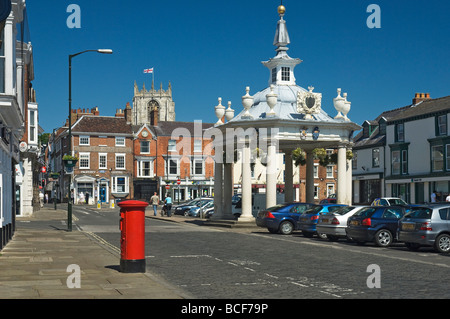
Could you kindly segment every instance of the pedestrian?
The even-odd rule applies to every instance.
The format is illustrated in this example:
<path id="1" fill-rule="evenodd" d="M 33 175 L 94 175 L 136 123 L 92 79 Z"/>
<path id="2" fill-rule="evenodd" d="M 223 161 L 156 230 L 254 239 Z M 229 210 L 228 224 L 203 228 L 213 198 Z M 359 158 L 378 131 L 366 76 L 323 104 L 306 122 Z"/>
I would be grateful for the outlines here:
<path id="1" fill-rule="evenodd" d="M 44 201 L 44 194 L 41 192 L 39 192 L 39 197 L 40 207 L 43 207 Z"/>
<path id="2" fill-rule="evenodd" d="M 434 203 L 436 202 L 436 191 L 433 191 L 432 195 L 431 193 L 431 202 Z"/>
<path id="3" fill-rule="evenodd" d="M 86 193 L 85 198 L 85 202 L 88 206 L 89 202 L 89 197 L 90 195 L 87 191 Z"/>
<path id="4" fill-rule="evenodd" d="M 152 196 L 150 200 L 153 206 L 154 214 L 154 216 L 157 216 L 157 209 L 159 202 L 159 197 L 157 196 L 157 192 L 154 192 L 154 195 Z"/>
<path id="5" fill-rule="evenodd" d="M 48 193 L 45 193 L 45 203 L 48 204 Z"/>
<path id="6" fill-rule="evenodd" d="M 172 203 L 172 199 L 169 194 L 165 199 L 165 203 L 167 208 L 167 216 L 170 217 L 171 217 L 171 211 Z"/>

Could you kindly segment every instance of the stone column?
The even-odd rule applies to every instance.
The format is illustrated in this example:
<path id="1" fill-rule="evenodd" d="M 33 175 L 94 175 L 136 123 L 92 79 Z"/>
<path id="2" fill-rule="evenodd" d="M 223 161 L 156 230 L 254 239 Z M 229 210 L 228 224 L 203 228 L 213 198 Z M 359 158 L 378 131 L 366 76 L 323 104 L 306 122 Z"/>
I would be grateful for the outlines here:
<path id="1" fill-rule="evenodd" d="M 347 202 L 347 191 L 346 193 L 347 184 L 346 180 L 347 174 L 347 166 L 346 153 L 346 149 L 344 145 L 340 145 L 338 149 L 338 159 L 337 168 L 338 172 L 337 181 L 337 203 L 340 204 L 346 204 Z"/>
<path id="2" fill-rule="evenodd" d="M 348 205 L 352 205 L 353 199 L 353 194 L 352 190 L 353 190 L 352 171 L 352 160 L 350 159 L 345 163 L 347 163 L 347 167 L 346 176 L 347 181 L 346 194 L 347 200 L 346 204 Z"/>
<path id="3" fill-rule="evenodd" d="M 308 150 L 310 151 L 306 151 L 306 202 L 309 203 L 314 203 L 314 156 L 312 150 Z"/>
<path id="4" fill-rule="evenodd" d="M 294 197 L 293 176 L 293 164 L 292 155 L 291 151 L 289 151 L 285 153 L 285 190 L 284 188 L 285 194 L 285 200 L 286 202 L 290 202 L 294 201 Z"/>
<path id="5" fill-rule="evenodd" d="M 214 214 L 212 215 L 212 219 L 222 219 L 223 217 L 223 198 L 222 194 L 223 184 L 223 165 L 222 160 L 218 161 L 216 156 L 215 166 L 214 179 Z"/>
<path id="6" fill-rule="evenodd" d="M 268 147 L 267 161 L 266 174 L 266 208 L 276 206 L 276 190 L 277 174 L 276 176 L 277 170 L 277 162 L 276 143 L 270 141 Z"/>
<path id="7" fill-rule="evenodd" d="M 251 165 L 250 167 L 251 153 L 250 148 L 248 142 L 246 142 L 242 150 L 242 181 L 241 185 L 242 191 L 242 212 L 239 220 L 251 220 L 254 218 L 252 214 L 252 194 Z"/>
<path id="8" fill-rule="evenodd" d="M 222 219 L 233 219 L 232 209 L 232 205 L 231 200 L 232 202 L 233 184 L 233 164 L 231 163 L 226 163 L 222 166 L 224 167 L 223 180 L 223 192 L 222 194 L 223 198 L 223 202 Z"/>

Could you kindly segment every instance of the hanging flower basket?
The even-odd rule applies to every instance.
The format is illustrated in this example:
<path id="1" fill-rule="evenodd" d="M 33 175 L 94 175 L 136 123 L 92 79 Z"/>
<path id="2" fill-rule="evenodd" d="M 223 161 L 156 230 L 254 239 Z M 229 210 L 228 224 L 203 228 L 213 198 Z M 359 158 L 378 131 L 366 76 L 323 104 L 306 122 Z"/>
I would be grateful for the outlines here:
<path id="1" fill-rule="evenodd" d="M 302 166 L 306 164 L 306 153 L 300 148 L 296 148 L 292 153 L 292 157 L 294 161 L 296 166 L 301 165 L 303 165 Z"/>
<path id="2" fill-rule="evenodd" d="M 50 177 L 54 179 L 55 179 L 59 178 L 60 174 L 58 173 L 54 173 L 54 172 L 50 174 Z"/>
<path id="3" fill-rule="evenodd" d="M 67 155 L 63 157 L 63 162 L 65 167 L 74 167 L 78 161 L 78 159 L 79 158 Z"/>

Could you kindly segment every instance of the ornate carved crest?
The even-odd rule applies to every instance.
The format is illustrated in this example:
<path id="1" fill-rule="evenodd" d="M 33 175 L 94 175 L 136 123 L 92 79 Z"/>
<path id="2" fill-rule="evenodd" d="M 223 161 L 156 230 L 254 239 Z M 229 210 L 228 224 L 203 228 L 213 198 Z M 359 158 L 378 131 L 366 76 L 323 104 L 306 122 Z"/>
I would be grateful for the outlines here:
<path id="1" fill-rule="evenodd" d="M 312 119 L 312 114 L 316 114 L 320 113 L 321 109 L 321 105 L 322 93 L 313 93 L 314 87 L 308 87 L 309 91 L 307 92 L 298 92 L 297 99 L 297 111 L 300 113 L 305 114 L 305 119 Z"/>

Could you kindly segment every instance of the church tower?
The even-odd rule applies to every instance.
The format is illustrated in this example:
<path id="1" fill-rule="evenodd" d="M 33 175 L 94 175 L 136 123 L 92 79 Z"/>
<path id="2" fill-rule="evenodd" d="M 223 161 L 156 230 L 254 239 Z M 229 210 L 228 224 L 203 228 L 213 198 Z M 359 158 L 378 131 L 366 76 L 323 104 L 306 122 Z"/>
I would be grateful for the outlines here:
<path id="1" fill-rule="evenodd" d="M 145 83 L 140 91 L 135 81 L 134 87 L 134 91 L 132 115 L 132 125 L 140 125 L 144 124 L 155 125 L 160 121 L 175 121 L 175 103 L 172 98 L 172 90 L 170 81 L 167 90 L 163 90 L 161 82 L 160 90 L 155 90 L 153 80 L 152 82 L 152 86 L 150 90 L 145 89 Z"/>

